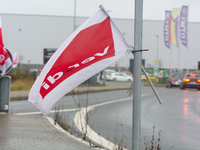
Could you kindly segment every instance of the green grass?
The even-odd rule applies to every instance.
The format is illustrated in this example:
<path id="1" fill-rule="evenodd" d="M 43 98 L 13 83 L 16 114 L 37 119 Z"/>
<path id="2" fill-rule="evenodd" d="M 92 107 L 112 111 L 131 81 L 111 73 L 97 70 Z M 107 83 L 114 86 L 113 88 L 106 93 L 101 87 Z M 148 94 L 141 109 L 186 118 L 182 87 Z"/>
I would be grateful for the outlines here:
<path id="1" fill-rule="evenodd" d="M 32 78 L 27 78 L 23 79 L 15 79 L 14 82 L 11 78 L 11 91 L 26 90 L 30 90 L 34 82 L 34 79 Z M 96 85 L 99 86 L 106 86 L 108 85 L 101 84 Z M 79 85 L 82 86 L 86 86 L 84 85 Z"/>
<path id="2" fill-rule="evenodd" d="M 164 84 L 162 83 L 151 83 L 156 87 L 165 87 L 166 86 L 165 82 Z M 148 83 L 144 83 L 145 86 L 150 86 L 150 84 Z"/>

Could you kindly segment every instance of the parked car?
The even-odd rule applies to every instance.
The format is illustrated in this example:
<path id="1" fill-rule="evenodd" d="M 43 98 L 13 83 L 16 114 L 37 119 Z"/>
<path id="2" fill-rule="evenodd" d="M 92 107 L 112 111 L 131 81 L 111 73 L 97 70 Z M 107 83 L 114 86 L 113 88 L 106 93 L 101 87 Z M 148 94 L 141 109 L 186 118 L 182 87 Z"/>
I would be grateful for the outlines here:
<path id="1" fill-rule="evenodd" d="M 141 73 L 141 78 L 145 77 L 145 75 L 143 71 Z M 150 75 L 148 73 L 145 74 Z"/>
<path id="2" fill-rule="evenodd" d="M 118 72 L 114 73 L 112 73 L 108 75 L 107 76 L 107 80 L 112 81 L 133 81 L 133 78 L 130 76 L 129 76 L 124 73 Z"/>
<path id="3" fill-rule="evenodd" d="M 133 77 L 133 74 L 129 71 L 122 71 L 122 73 L 124 73 L 129 76 Z"/>
<path id="4" fill-rule="evenodd" d="M 107 75 L 110 75 L 112 73 L 116 73 L 116 71 L 111 69 L 106 69 L 103 71 L 107 73 Z"/>
<path id="5" fill-rule="evenodd" d="M 101 71 L 98 76 L 100 80 L 104 79 L 104 73 L 106 76 L 107 79 L 107 76 L 111 74 L 111 73 L 115 73 L 117 71 L 110 69 L 106 69 L 102 71 Z"/>
<path id="6" fill-rule="evenodd" d="M 151 81 L 152 82 L 156 82 L 156 79 L 159 78 L 154 75 L 152 74 L 147 74 L 149 78 Z M 141 78 L 142 83 L 143 82 L 147 82 L 147 79 L 145 75 L 142 75 Z"/>
<path id="7" fill-rule="evenodd" d="M 191 88 L 195 88 L 199 90 L 200 90 L 200 78 L 199 74 L 186 74 L 182 79 L 180 85 L 180 89 Z"/>
<path id="8" fill-rule="evenodd" d="M 180 73 L 174 73 L 170 75 L 169 76 L 166 80 L 166 88 L 170 87 L 170 88 L 174 86 L 180 86 L 181 80 L 182 77 L 183 79 L 184 74 Z"/>

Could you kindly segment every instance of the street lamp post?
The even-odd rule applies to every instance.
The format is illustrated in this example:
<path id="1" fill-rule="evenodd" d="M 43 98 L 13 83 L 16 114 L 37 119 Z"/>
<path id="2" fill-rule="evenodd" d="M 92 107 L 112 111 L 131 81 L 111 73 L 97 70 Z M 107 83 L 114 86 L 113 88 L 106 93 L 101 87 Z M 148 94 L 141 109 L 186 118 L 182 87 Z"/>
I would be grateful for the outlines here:
<path id="1" fill-rule="evenodd" d="M 157 38 L 157 48 L 156 55 L 157 67 L 159 66 L 158 55 L 159 42 L 159 35 L 155 35 Z"/>
<path id="2" fill-rule="evenodd" d="M 154 72 L 154 76 L 155 75 L 157 75 L 157 71 L 159 67 L 158 53 L 159 45 L 159 35 L 155 35 L 157 38 L 157 42 L 156 55 L 155 68 L 156 74 Z"/>
<path id="3" fill-rule="evenodd" d="M 74 32 L 76 28 L 76 0 L 74 0 Z"/>

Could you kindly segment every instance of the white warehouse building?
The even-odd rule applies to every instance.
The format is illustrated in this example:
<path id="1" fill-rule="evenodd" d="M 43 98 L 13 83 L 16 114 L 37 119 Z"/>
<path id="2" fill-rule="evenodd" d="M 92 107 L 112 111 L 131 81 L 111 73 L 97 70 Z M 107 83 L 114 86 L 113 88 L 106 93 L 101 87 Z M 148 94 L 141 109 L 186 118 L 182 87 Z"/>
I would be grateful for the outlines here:
<path id="1" fill-rule="evenodd" d="M 32 68 L 37 68 L 41 69 L 45 62 L 45 58 L 48 58 L 51 54 L 51 50 L 57 49 L 72 33 L 74 29 L 74 17 L 58 16 L 25 15 L 7 14 L 0 14 L 2 22 L 2 29 L 4 45 L 10 50 L 12 54 L 17 53 L 20 64 L 27 67 Z M 200 52 L 199 48 L 200 36 L 200 23 L 190 22 L 188 24 L 188 46 L 186 47 L 179 42 L 179 48 L 172 44 L 170 50 L 165 46 L 164 39 L 164 18 L 163 21 L 143 20 L 143 43 L 142 45 L 143 49 L 149 49 L 149 51 L 142 53 L 143 65 L 147 68 L 154 68 L 156 64 L 155 64 L 158 57 L 159 68 L 170 69 L 177 69 L 184 70 L 188 69 L 193 70 L 200 70 Z M 134 46 L 134 19 L 114 19 L 115 23 L 117 24 L 123 33 L 130 44 Z M 121 59 L 117 62 L 108 67 L 115 68 L 117 63 L 118 68 L 125 70 L 131 70 L 130 65 L 131 60 L 134 59 L 132 53 L 127 56 Z M 76 27 L 82 24 L 88 18 L 84 17 L 76 17 Z M 49 54 L 45 53 L 45 50 L 49 50 Z"/>

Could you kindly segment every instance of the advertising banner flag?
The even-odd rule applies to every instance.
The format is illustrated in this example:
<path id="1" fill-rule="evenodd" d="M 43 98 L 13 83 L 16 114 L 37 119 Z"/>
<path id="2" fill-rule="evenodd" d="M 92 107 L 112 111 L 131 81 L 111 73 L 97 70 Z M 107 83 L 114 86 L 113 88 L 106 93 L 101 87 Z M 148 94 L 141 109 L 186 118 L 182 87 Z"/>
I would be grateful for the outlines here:
<path id="1" fill-rule="evenodd" d="M 73 89 L 78 85 L 115 62 L 133 50 L 130 44 L 128 43 L 123 34 L 117 26 L 110 17 L 105 9 L 100 5 L 100 10 L 92 17 L 87 20 L 75 31 L 72 34 L 56 51 L 49 60 L 44 67 L 40 73 L 30 91 L 28 101 L 37 107 L 44 115 L 48 115 L 50 111 L 56 102 Z"/>
<path id="2" fill-rule="evenodd" d="M 13 68 L 16 68 L 18 64 L 17 54 L 16 52 L 13 56 Z"/>
<path id="3" fill-rule="evenodd" d="M 170 21 L 170 39 L 171 43 L 178 47 L 178 19 L 174 20 L 171 18 Z"/>
<path id="4" fill-rule="evenodd" d="M 180 38 L 182 43 L 186 48 L 187 46 L 187 29 L 188 15 L 188 6 L 182 6 L 182 8 L 180 14 Z"/>
<path id="5" fill-rule="evenodd" d="M 177 8 L 173 8 L 172 11 L 170 21 L 170 39 L 171 43 L 178 47 L 178 37 L 179 39 L 178 34 L 178 26 L 179 28 L 178 23 L 179 9 Z"/>
<path id="6" fill-rule="evenodd" d="M 0 19 L 0 75 L 5 75 L 12 66 L 12 61 L 9 56 L 8 51 L 5 47 L 3 43 L 2 31 L 1 16 Z"/>
<path id="7" fill-rule="evenodd" d="M 165 15 L 164 30 L 164 38 L 165 46 L 168 48 L 170 48 L 170 30 L 169 29 L 170 25 L 171 11 L 165 11 Z"/>

